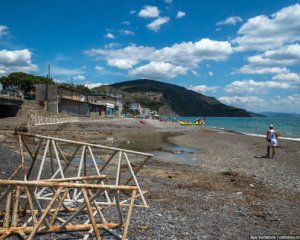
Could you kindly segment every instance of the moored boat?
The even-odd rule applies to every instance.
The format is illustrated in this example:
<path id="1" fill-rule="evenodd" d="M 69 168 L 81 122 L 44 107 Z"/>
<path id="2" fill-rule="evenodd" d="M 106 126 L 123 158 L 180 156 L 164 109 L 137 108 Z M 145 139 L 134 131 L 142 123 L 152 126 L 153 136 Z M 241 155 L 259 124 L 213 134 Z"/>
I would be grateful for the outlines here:
<path id="1" fill-rule="evenodd" d="M 199 125 L 203 125 L 206 123 L 202 120 L 198 120 L 200 121 L 193 121 L 195 122 L 187 121 L 179 121 L 179 124 L 182 126 L 188 126 Z"/>

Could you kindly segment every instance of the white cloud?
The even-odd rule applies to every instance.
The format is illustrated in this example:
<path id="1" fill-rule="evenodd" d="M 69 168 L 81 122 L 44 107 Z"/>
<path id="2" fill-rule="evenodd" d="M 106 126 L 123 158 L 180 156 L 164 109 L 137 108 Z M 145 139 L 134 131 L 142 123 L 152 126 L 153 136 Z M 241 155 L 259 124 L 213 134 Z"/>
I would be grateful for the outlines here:
<path id="1" fill-rule="evenodd" d="M 165 0 L 166 3 L 171 4 L 172 2 L 172 0 Z"/>
<path id="2" fill-rule="evenodd" d="M 103 67 L 99 66 L 95 66 L 94 70 L 95 69 L 97 71 L 102 71 L 103 69 Z"/>
<path id="3" fill-rule="evenodd" d="M 153 6 L 147 5 L 138 13 L 138 16 L 145 18 L 155 18 L 159 16 L 159 10 L 157 6 Z"/>
<path id="4" fill-rule="evenodd" d="M 247 59 L 250 64 L 258 66 L 280 66 L 293 65 L 300 64 L 300 45 L 298 44 L 292 44 L 294 45 L 289 45 L 279 48 L 275 50 L 269 50 L 265 52 L 262 54 L 252 56 Z"/>
<path id="5" fill-rule="evenodd" d="M 177 18 L 181 18 L 185 16 L 186 14 L 186 13 L 182 11 L 178 11 L 176 17 Z"/>
<path id="6" fill-rule="evenodd" d="M 133 35 L 131 36 L 135 35 L 135 33 L 131 31 L 122 29 L 120 30 L 119 30 L 121 34 L 128 35 Z"/>
<path id="7" fill-rule="evenodd" d="M 13 51 L 5 50 L 0 50 L 0 75 L 6 75 L 12 72 L 20 71 L 23 72 L 27 72 L 36 71 L 37 69 L 37 65 L 32 64 L 31 59 L 32 53 L 27 49 L 23 49 L 25 50 L 17 50 Z"/>
<path id="8" fill-rule="evenodd" d="M 288 44 L 293 43 L 300 40 L 300 4 L 296 4 L 288 7 L 283 8 L 269 17 L 264 15 L 257 16 L 249 19 L 246 23 L 242 25 L 238 32 L 240 35 L 231 42 L 237 45 L 235 48 L 236 51 L 261 50 L 265 50 L 272 49 L 275 47 L 279 47 L 284 44 Z"/>
<path id="9" fill-rule="evenodd" d="M 268 93 L 270 89 L 278 89 L 291 90 L 296 88 L 294 85 L 287 82 L 269 81 L 262 81 L 260 82 L 252 80 L 238 80 L 233 82 L 225 87 L 225 91 L 229 93 L 241 94 L 248 93 L 264 94 Z"/>
<path id="10" fill-rule="evenodd" d="M 108 61 L 108 65 L 114 67 L 116 67 L 122 69 L 131 69 L 136 63 L 137 65 L 137 61 L 128 59 L 109 59 Z"/>
<path id="11" fill-rule="evenodd" d="M 124 21 L 120 24 L 127 26 L 131 25 L 130 24 L 130 22 L 128 21 Z"/>
<path id="12" fill-rule="evenodd" d="M 84 86 L 90 89 L 92 89 L 96 87 L 103 86 L 101 85 L 105 85 L 107 84 L 97 83 L 87 83 L 85 84 L 84 85 Z"/>
<path id="13" fill-rule="evenodd" d="M 300 83 L 300 74 L 294 73 L 282 73 L 284 74 L 279 74 L 273 77 L 272 80 L 283 81 L 289 82 Z"/>
<path id="14" fill-rule="evenodd" d="M 111 39 L 115 39 L 115 37 L 112 33 L 108 33 L 103 37 Z"/>
<path id="15" fill-rule="evenodd" d="M 105 59 L 110 66 L 121 67 L 121 69 L 127 69 L 131 68 L 133 64 L 137 64 L 138 63 L 142 60 L 146 60 L 151 55 L 152 55 L 155 50 L 155 48 L 139 46 L 136 46 L 132 45 L 134 46 L 129 46 L 122 49 L 92 49 L 84 52 L 89 55 L 97 58 L 95 59 Z"/>
<path id="16" fill-rule="evenodd" d="M 265 105 L 265 100 L 256 96 L 230 96 L 228 97 L 219 97 L 218 100 L 225 104 L 230 105 L 232 105 L 245 108 L 252 107 L 256 107 L 260 106 Z"/>
<path id="17" fill-rule="evenodd" d="M 104 46 L 105 49 L 110 49 L 117 48 L 121 46 L 121 44 L 114 42 L 106 44 Z"/>
<path id="18" fill-rule="evenodd" d="M 241 17 L 237 16 L 234 16 L 230 17 L 226 18 L 228 19 L 222 20 L 216 23 L 217 26 L 228 25 L 237 25 L 235 24 L 243 22 L 243 19 Z"/>
<path id="19" fill-rule="evenodd" d="M 132 10 L 131 9 L 130 14 L 135 14 L 136 12 L 136 10 Z"/>
<path id="20" fill-rule="evenodd" d="M 214 93 L 220 88 L 217 86 L 213 86 L 209 87 L 211 86 L 201 85 L 197 85 L 199 86 L 191 86 L 187 89 L 193 90 L 193 91 L 205 94 L 206 92 L 210 92 Z"/>
<path id="21" fill-rule="evenodd" d="M 282 112 L 284 108 L 284 112 L 295 112 L 295 109 L 297 109 L 298 113 L 300 113 L 299 108 L 300 110 L 300 94 L 294 94 L 281 98 L 283 97 L 279 97 L 277 98 L 272 100 L 272 101 L 275 106 L 279 106 L 279 107 L 278 111 Z"/>
<path id="22" fill-rule="evenodd" d="M 181 66 L 175 66 L 169 63 L 163 62 L 150 62 L 149 64 L 135 68 L 129 71 L 129 75 L 132 76 L 140 78 L 145 78 L 156 79 L 160 80 L 161 79 L 170 79 L 175 77 L 178 75 L 183 75 L 187 74 L 188 69 Z"/>
<path id="23" fill-rule="evenodd" d="M 67 76 L 78 75 L 82 75 L 84 72 L 80 69 L 73 69 L 61 67 L 55 66 L 51 66 L 51 69 L 52 75 Z"/>
<path id="24" fill-rule="evenodd" d="M 172 64 L 186 67 L 190 69 L 196 68 L 199 62 L 206 60 L 219 61 L 226 60 L 228 56 L 232 53 L 232 49 L 230 43 L 225 41 L 215 41 L 208 39 L 202 39 L 197 42 L 184 42 L 172 45 L 173 46 L 157 49 L 152 47 L 136 46 L 132 45 L 121 49 L 93 49 L 85 51 L 85 53 L 98 59 L 104 59 L 112 65 L 116 66 L 120 64 L 114 64 L 114 62 L 120 62 L 121 59 L 124 64 L 121 65 L 126 65 L 130 66 L 138 64 L 144 61 L 154 62 L 155 61 L 164 62 L 168 62 Z M 128 64 L 124 63 L 128 62 Z"/>
<path id="25" fill-rule="evenodd" d="M 200 74 L 196 71 L 195 70 L 191 70 L 191 72 L 194 76 L 199 77 L 200 77 Z"/>
<path id="26" fill-rule="evenodd" d="M 85 76 L 81 75 L 76 75 L 78 76 L 75 76 L 71 79 L 76 80 L 77 80 L 81 81 L 86 79 Z"/>
<path id="27" fill-rule="evenodd" d="M 148 24 L 147 23 L 147 28 L 154 31 L 158 31 L 160 29 L 161 25 L 168 23 L 170 19 L 169 17 L 160 17 L 156 19 L 152 22 Z"/>
<path id="28" fill-rule="evenodd" d="M 154 59 L 158 59 L 161 61 L 170 62 L 176 65 L 180 65 L 185 66 L 191 68 L 197 67 L 198 63 L 202 61 L 207 60 L 219 61 L 224 60 L 232 53 L 232 49 L 230 43 L 225 41 L 215 41 L 208 39 L 202 39 L 197 42 L 184 42 L 177 44 L 175 44 L 170 47 L 166 47 L 155 51 L 152 57 Z"/>
<path id="29" fill-rule="evenodd" d="M 8 34 L 8 27 L 4 25 L 0 25 L 0 38 L 3 36 Z"/>
<path id="30" fill-rule="evenodd" d="M 52 80 L 56 83 L 66 83 L 66 80 L 64 80 L 55 78 L 53 79 Z"/>
<path id="31" fill-rule="evenodd" d="M 245 65 L 239 69 L 238 70 L 236 73 L 249 74 L 275 74 L 286 73 L 290 71 L 288 69 L 284 67 L 285 68 L 277 67 L 257 67 L 250 65 Z"/>
<path id="32" fill-rule="evenodd" d="M 295 109 L 298 113 L 300 113 L 299 108 L 300 110 L 300 94 L 295 94 L 284 97 L 278 96 L 274 97 L 271 99 L 266 99 L 260 98 L 256 96 L 241 96 L 221 97 L 217 99 L 225 104 L 232 105 L 236 107 L 245 108 L 251 111 L 257 112 L 266 111 L 282 112 L 286 112 L 295 113 Z"/>
<path id="33" fill-rule="evenodd" d="M 215 74 L 213 72 L 209 71 L 208 74 L 209 76 L 213 76 Z"/>
<path id="34" fill-rule="evenodd" d="M 144 65 L 150 62 L 162 62 L 169 63 L 175 66 L 182 66 L 192 71 L 197 67 L 200 62 L 205 60 L 218 61 L 226 60 L 231 53 L 233 52 L 230 43 L 226 41 L 215 41 L 208 39 L 202 39 L 197 42 L 184 42 L 172 45 L 172 46 L 159 49 L 152 47 L 137 46 L 133 45 L 120 49 L 91 49 L 84 52 L 88 55 L 94 57 L 99 60 L 106 60 L 109 66 L 117 67 L 123 69 L 129 69 L 139 64 L 143 63 Z"/>

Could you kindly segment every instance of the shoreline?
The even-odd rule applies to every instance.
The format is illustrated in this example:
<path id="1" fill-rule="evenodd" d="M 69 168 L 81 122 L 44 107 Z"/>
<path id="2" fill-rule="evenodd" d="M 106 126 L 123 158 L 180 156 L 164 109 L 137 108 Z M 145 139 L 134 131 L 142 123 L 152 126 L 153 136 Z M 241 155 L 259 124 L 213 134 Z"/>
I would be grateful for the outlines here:
<path id="1" fill-rule="evenodd" d="M 249 133 L 245 132 L 241 132 L 229 129 L 224 128 L 212 127 L 206 127 L 209 129 L 213 129 L 220 130 L 228 132 L 236 133 L 237 134 L 241 134 L 249 136 L 257 137 L 261 138 L 265 138 L 266 136 L 261 134 Z M 300 142 L 300 138 L 283 137 L 278 137 L 278 139 L 282 140 L 286 140 Z"/>
<path id="2" fill-rule="evenodd" d="M 143 167 L 137 177 L 143 190 L 149 191 L 146 197 L 150 209 L 134 209 L 128 235 L 128 239 L 225 239 L 248 239 L 250 235 L 300 235 L 300 178 L 300 142 L 279 139 L 280 146 L 274 159 L 264 157 L 266 149 L 264 140 L 260 137 L 247 135 L 230 131 L 206 127 L 180 127 L 171 123 L 162 123 L 154 119 L 141 125 L 137 119 L 118 120 L 105 119 L 98 122 L 83 122 L 44 126 L 37 126 L 31 129 L 36 134 L 47 135 L 86 142 L 109 145 L 118 142 L 131 141 L 130 136 L 134 135 L 138 137 L 132 143 L 136 144 L 141 139 L 147 139 L 151 142 L 155 141 L 160 145 L 159 138 L 169 134 L 175 136 L 168 137 L 167 141 L 180 146 L 200 149 L 199 152 L 189 154 L 194 159 L 194 164 L 165 160 L 155 156 Z M 0 132 L 0 157 L 1 179 L 6 178 L 18 162 L 18 144 L 16 136 L 12 136 L 14 125 L 11 118 L 10 124 L 4 124 Z M 149 138 L 153 132 L 158 138 Z"/>

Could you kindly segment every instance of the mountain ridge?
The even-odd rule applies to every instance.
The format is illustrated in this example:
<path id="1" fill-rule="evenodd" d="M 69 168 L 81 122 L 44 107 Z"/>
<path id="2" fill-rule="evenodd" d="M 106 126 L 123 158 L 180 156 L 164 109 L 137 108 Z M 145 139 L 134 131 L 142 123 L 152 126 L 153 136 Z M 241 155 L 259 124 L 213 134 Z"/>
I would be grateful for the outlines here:
<path id="1" fill-rule="evenodd" d="M 110 86 L 116 89 L 131 93 L 159 92 L 163 94 L 163 102 L 170 107 L 171 111 L 176 114 L 180 116 L 207 116 L 230 117 L 250 117 L 252 116 L 249 112 L 244 109 L 237 108 L 232 106 L 228 106 L 222 103 L 214 97 L 209 97 L 177 85 L 161 82 L 155 80 L 145 79 L 138 79 L 134 80 L 111 84 Z"/>

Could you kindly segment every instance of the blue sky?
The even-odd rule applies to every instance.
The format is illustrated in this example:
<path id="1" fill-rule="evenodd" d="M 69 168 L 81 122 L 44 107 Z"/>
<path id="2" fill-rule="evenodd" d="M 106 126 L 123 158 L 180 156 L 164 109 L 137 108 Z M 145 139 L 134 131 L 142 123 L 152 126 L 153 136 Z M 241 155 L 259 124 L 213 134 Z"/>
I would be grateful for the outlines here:
<path id="1" fill-rule="evenodd" d="M 0 2 L 0 76 L 5 76 L 14 71 L 21 71 L 46 76 L 48 63 L 51 65 L 51 76 L 55 81 L 89 85 L 89 87 L 142 78 L 152 79 L 179 85 L 218 99 L 226 104 L 245 108 L 251 111 L 300 112 L 300 2 L 285 0 L 234 0 L 219 1 L 171 0 L 145 1 L 141 0 L 111 0 L 67 1 L 12 0 Z"/>

